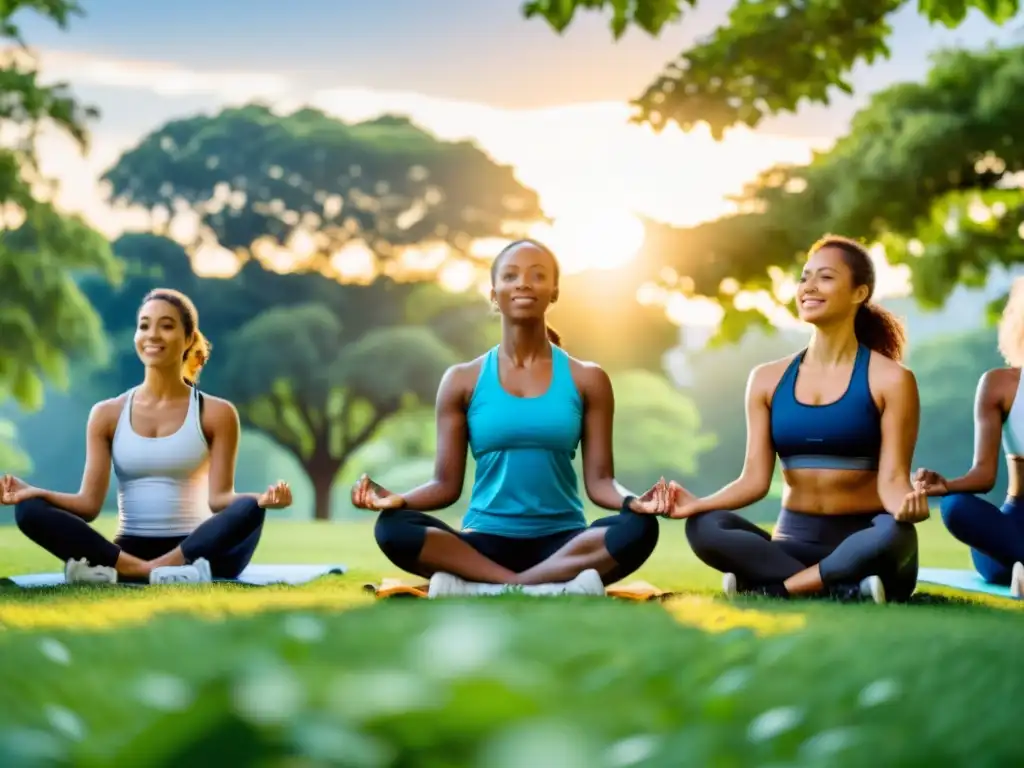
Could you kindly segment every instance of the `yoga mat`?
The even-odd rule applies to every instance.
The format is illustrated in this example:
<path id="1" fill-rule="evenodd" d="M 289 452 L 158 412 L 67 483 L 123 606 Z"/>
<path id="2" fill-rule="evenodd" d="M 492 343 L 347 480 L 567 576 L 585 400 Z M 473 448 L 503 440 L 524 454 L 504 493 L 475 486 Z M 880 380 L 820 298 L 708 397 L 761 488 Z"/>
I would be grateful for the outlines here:
<path id="1" fill-rule="evenodd" d="M 379 583 L 370 583 L 362 585 L 365 591 L 373 594 L 379 599 L 402 597 L 427 598 L 429 584 L 419 580 L 406 580 L 399 578 L 385 578 Z M 644 581 L 635 581 L 622 585 L 613 585 L 606 588 L 606 596 L 641 602 L 666 599 L 673 594 Z"/>
<path id="2" fill-rule="evenodd" d="M 344 574 L 347 570 L 347 566 L 335 564 L 314 565 L 296 564 L 255 564 L 247 567 L 236 580 L 214 580 L 254 585 L 289 584 L 295 585 L 306 583 L 322 576 Z M 24 588 L 45 587 L 65 584 L 63 572 L 30 574 L 0 579 L 0 584 L 13 584 Z"/>
<path id="3" fill-rule="evenodd" d="M 950 569 L 926 568 L 920 568 L 918 578 L 919 582 L 945 586 L 966 591 L 983 593 L 1012 599 L 1009 586 L 1005 586 L 990 584 L 974 571 Z"/>

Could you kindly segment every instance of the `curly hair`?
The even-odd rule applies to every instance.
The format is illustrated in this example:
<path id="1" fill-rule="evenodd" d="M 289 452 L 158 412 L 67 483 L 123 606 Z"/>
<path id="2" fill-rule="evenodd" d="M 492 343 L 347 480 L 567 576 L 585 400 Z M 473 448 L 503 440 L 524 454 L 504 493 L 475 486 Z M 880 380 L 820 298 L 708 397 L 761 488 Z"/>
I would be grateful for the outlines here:
<path id="1" fill-rule="evenodd" d="M 1024 367 L 1024 278 L 1016 278 L 1012 284 L 1007 302 L 1002 312 L 998 328 L 998 347 L 999 351 L 1008 365 L 1012 367 Z"/>

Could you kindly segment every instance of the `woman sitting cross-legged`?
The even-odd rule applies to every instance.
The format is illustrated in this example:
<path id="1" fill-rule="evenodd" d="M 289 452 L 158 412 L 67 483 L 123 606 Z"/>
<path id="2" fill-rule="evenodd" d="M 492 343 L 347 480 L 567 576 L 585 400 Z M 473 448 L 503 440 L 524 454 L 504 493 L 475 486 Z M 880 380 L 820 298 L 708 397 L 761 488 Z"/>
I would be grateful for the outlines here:
<path id="1" fill-rule="evenodd" d="M 843 237 L 826 237 L 811 248 L 796 293 L 799 317 L 814 328 L 813 336 L 804 352 L 753 369 L 746 394 L 747 450 L 741 477 L 707 498 L 697 498 L 673 483 L 673 518 L 686 518 L 686 536 L 697 558 L 722 573 L 725 593 L 752 592 L 774 596 L 827 595 L 843 600 L 906 601 L 914 591 L 918 573 L 918 541 L 914 525 L 929 515 L 923 484 L 911 485 L 910 464 L 918 433 L 919 401 L 915 377 L 899 363 L 904 345 L 904 331 L 894 316 L 871 302 L 875 281 L 873 265 L 865 248 Z M 768 494 L 777 456 L 781 459 L 785 483 L 782 512 L 772 535 L 736 512 Z"/>
<path id="2" fill-rule="evenodd" d="M 962 476 L 948 480 L 934 470 L 919 469 L 915 479 L 924 483 L 929 496 L 941 496 L 940 506 L 943 522 L 953 536 L 969 546 L 976 571 L 989 583 L 1010 586 L 1012 596 L 1024 599 L 1024 375 L 1024 279 L 1017 279 L 1000 321 L 998 339 L 999 347 L 1009 367 L 992 369 L 981 375 L 976 391 L 974 411 L 975 432 L 973 466 Z M 1008 471 L 1007 498 L 1000 508 L 978 495 L 991 491 L 997 478 L 1001 443 Z"/>
<path id="3" fill-rule="evenodd" d="M 198 315 L 190 299 L 173 290 L 155 290 L 146 296 L 137 314 L 135 349 L 146 370 L 142 384 L 117 397 L 94 405 L 88 421 L 86 466 L 80 491 L 71 495 L 36 488 L 9 474 L 0 480 L 0 504 L 15 505 L 16 524 L 26 536 L 65 563 L 65 582 L 204 582 L 216 578 L 236 578 L 249 563 L 261 535 L 266 509 L 287 507 L 292 501 L 289 486 L 281 481 L 261 494 L 236 494 L 233 487 L 239 435 L 238 416 L 233 406 L 223 399 L 201 395 L 195 383 L 211 347 L 198 329 Z M 99 515 L 109 484 L 112 463 L 118 480 L 119 532 L 111 542 L 88 523 Z"/>
<path id="4" fill-rule="evenodd" d="M 495 594 L 513 588 L 528 594 L 604 594 L 604 587 L 637 570 L 653 552 L 660 533 L 657 518 L 636 512 L 667 513 L 669 501 L 668 485 L 661 481 L 639 499 L 620 488 L 614 479 L 612 453 L 613 392 L 608 376 L 599 366 L 574 360 L 559 347 L 559 338 L 545 323 L 547 307 L 559 297 L 559 265 L 549 249 L 533 241 L 516 241 L 503 250 L 492 263 L 492 300 L 502 315 L 502 342 L 479 359 L 449 368 L 440 385 L 436 404 L 437 448 L 435 478 L 428 483 L 401 495 L 387 491 L 364 475 L 351 491 L 355 506 L 380 512 L 375 529 L 376 542 L 396 567 L 430 579 L 429 596 Z M 459 531 L 424 512 L 452 506 L 462 494 L 468 445 L 477 463 L 469 510 Z M 616 513 L 587 525 L 572 460 L 582 441 L 584 485 L 592 502 Z"/>

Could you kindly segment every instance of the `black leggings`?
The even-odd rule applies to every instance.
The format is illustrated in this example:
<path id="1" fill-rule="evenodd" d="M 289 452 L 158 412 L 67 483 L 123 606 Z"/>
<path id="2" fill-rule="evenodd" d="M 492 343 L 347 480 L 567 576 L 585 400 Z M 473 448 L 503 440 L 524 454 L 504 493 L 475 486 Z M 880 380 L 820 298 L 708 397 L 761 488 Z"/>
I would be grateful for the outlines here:
<path id="1" fill-rule="evenodd" d="M 472 531 L 460 532 L 438 519 L 418 511 L 402 509 L 381 512 L 375 526 L 375 539 L 381 550 L 393 564 L 405 571 L 419 575 L 426 575 L 418 561 L 425 541 L 427 528 L 443 530 L 461 539 L 493 562 L 516 573 L 521 573 L 548 559 L 570 541 L 585 531 L 594 528 L 608 528 L 603 545 L 618 565 L 602 577 L 606 585 L 615 582 L 639 569 L 650 556 L 657 545 L 660 528 L 656 517 L 626 511 L 596 520 L 587 528 L 580 528 L 535 538 L 515 538 Z"/>
<path id="2" fill-rule="evenodd" d="M 90 565 L 114 567 L 121 551 L 145 561 L 153 560 L 180 546 L 186 561 L 190 563 L 200 558 L 208 559 L 213 577 L 223 579 L 236 579 L 251 560 L 261 535 L 265 512 L 253 498 L 239 497 L 229 506 L 202 523 L 188 536 L 155 537 L 117 536 L 112 543 L 83 519 L 37 498 L 32 498 L 16 504 L 15 519 L 19 528 L 27 537 L 62 561 L 85 558 Z"/>
<path id="3" fill-rule="evenodd" d="M 778 584 L 808 567 L 819 564 L 821 578 L 825 586 L 855 584 L 867 576 L 876 575 L 883 581 L 888 601 L 907 601 L 916 587 L 918 568 L 918 545 L 916 528 L 911 524 L 898 522 L 887 512 L 831 516 L 807 514 L 783 509 L 773 535 L 738 514 L 724 511 L 709 512 L 688 518 L 685 533 L 695 554 L 706 564 L 720 571 L 735 574 L 740 590 Z"/>

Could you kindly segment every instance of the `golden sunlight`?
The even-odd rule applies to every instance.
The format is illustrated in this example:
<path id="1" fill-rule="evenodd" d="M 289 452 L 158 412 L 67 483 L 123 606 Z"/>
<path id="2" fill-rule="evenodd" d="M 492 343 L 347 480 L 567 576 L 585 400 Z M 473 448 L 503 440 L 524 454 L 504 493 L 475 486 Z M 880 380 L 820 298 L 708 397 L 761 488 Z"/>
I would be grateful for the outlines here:
<path id="1" fill-rule="evenodd" d="M 541 223 L 531 228 L 530 235 L 549 246 L 559 258 L 563 272 L 572 274 L 590 269 L 610 270 L 627 266 L 636 256 L 645 241 L 645 227 L 637 217 L 624 210 L 602 210 L 598 208 L 585 208 L 578 212 L 559 215 L 552 225 Z"/>

